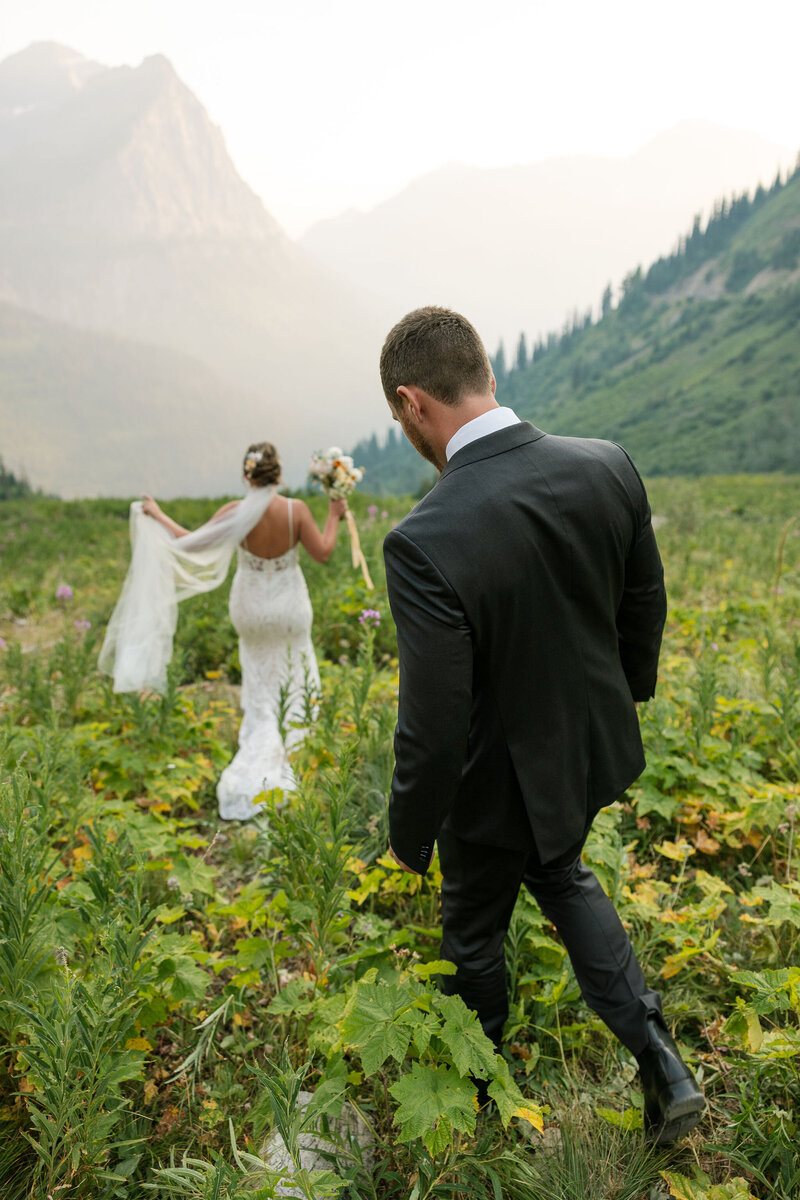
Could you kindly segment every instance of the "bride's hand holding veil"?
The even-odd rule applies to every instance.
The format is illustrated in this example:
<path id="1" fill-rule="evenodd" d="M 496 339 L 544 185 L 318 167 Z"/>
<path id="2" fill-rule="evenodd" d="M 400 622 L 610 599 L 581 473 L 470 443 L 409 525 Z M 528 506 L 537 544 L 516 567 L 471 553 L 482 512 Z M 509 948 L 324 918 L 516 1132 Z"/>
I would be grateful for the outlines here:
<path id="1" fill-rule="evenodd" d="M 166 686 L 166 669 L 171 657 L 178 602 L 188 596 L 211 590 L 224 582 L 235 548 L 265 513 L 277 490 L 274 486 L 250 488 L 244 500 L 223 506 L 206 524 L 190 532 L 166 515 L 150 495 L 132 503 L 130 515 L 131 563 L 120 597 L 110 621 L 99 659 L 100 668 L 113 676 L 115 691 L 131 691 L 148 688 L 163 692 Z"/>
<path id="2" fill-rule="evenodd" d="M 154 498 L 148 494 L 142 493 L 141 512 L 145 515 L 155 520 L 160 524 L 174 537 L 178 538 L 188 536 L 191 531 L 180 525 L 165 513 Z M 212 524 L 218 521 L 227 513 L 238 507 L 240 501 L 232 501 L 223 506 L 212 516 L 207 524 Z"/>
<path id="3" fill-rule="evenodd" d="M 166 529 L 174 537 L 182 537 L 188 535 L 189 531 L 180 525 L 165 514 L 155 499 L 148 494 L 142 493 L 141 512 L 146 516 L 154 519 Z"/>

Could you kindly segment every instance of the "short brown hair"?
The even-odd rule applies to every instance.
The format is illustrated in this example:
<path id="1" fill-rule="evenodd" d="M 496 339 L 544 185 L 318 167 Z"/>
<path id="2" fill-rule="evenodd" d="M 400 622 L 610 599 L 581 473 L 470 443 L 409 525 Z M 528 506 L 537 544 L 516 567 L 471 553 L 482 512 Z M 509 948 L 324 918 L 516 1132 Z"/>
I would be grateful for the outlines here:
<path id="1" fill-rule="evenodd" d="M 491 391 L 492 369 L 485 347 L 471 323 L 458 313 L 442 307 L 427 306 L 411 312 L 393 327 L 387 336 L 381 352 L 380 371 L 384 392 L 391 405 L 398 405 L 397 388 L 402 385 L 419 387 L 443 404 L 457 405 L 465 394 Z"/>
<path id="2" fill-rule="evenodd" d="M 275 446 L 268 442 L 259 442 L 250 445 L 244 457 L 243 470 L 244 477 L 254 486 L 261 487 L 279 483 L 281 476 L 281 463 Z"/>

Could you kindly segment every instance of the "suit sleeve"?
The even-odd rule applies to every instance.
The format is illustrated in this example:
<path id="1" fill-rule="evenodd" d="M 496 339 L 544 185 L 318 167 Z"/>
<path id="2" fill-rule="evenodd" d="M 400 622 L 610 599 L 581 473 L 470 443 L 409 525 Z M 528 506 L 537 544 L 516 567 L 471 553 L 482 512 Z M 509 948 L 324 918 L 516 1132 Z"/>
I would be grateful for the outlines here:
<path id="1" fill-rule="evenodd" d="M 437 834 L 454 801 L 467 752 L 473 667 L 471 631 L 455 592 L 427 556 L 401 530 L 393 530 L 383 543 L 389 601 L 397 630 L 399 661 L 399 703 L 394 743 L 395 763 L 389 806 L 391 846 L 402 861 L 423 874 L 428 868 Z"/>
<path id="2" fill-rule="evenodd" d="M 663 568 L 653 529 L 650 509 L 643 482 L 631 460 L 626 454 L 638 482 L 637 533 L 626 555 L 623 593 L 616 617 L 620 658 L 634 701 L 649 700 L 655 693 L 658 661 L 667 608 Z"/>

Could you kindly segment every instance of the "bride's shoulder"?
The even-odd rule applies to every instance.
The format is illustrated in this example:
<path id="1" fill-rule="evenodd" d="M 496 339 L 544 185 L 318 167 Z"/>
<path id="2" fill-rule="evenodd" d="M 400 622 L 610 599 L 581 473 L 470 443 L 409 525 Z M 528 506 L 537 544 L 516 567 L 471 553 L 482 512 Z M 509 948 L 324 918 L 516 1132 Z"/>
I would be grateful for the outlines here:
<path id="1" fill-rule="evenodd" d="M 291 503 L 292 512 L 295 520 L 300 516 L 310 513 L 308 505 L 301 499 L 293 497 L 291 498 L 281 498 L 287 507 Z"/>
<path id="2" fill-rule="evenodd" d="M 241 501 L 235 500 L 227 503 L 217 510 L 210 519 L 209 523 L 215 522 L 238 507 Z"/>

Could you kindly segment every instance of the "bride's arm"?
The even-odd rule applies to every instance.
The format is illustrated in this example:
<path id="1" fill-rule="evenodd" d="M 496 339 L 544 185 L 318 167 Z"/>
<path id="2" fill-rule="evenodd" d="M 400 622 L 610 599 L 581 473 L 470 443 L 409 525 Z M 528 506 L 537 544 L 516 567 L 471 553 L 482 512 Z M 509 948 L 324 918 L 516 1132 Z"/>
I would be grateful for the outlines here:
<path id="1" fill-rule="evenodd" d="M 173 537 L 179 538 L 188 535 L 191 531 L 181 526 L 164 512 L 153 498 L 147 494 L 143 494 L 142 511 L 163 525 Z M 238 505 L 239 501 L 232 501 L 221 507 L 210 519 L 208 523 L 213 523 L 230 510 Z"/>
<path id="2" fill-rule="evenodd" d="M 309 509 L 303 501 L 292 501 L 299 513 L 298 524 L 298 539 L 313 559 L 323 563 L 329 559 L 334 549 L 339 523 L 347 508 L 346 501 L 331 499 L 324 531 L 320 532 Z"/>
<path id="3" fill-rule="evenodd" d="M 181 537 L 187 535 L 190 531 L 181 526 L 163 512 L 158 504 L 152 497 L 147 494 L 142 494 L 142 510 L 144 513 L 157 521 L 167 529 L 173 537 Z"/>

